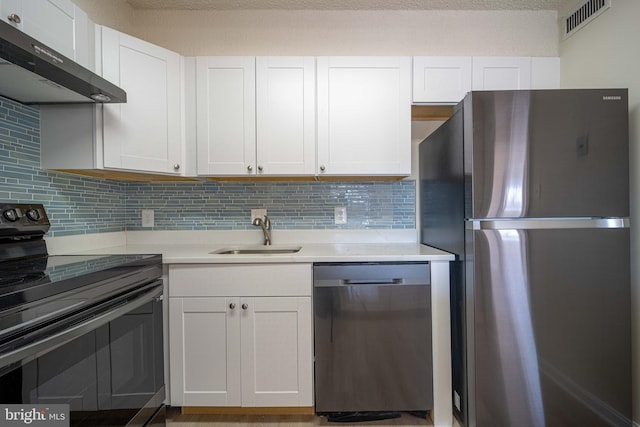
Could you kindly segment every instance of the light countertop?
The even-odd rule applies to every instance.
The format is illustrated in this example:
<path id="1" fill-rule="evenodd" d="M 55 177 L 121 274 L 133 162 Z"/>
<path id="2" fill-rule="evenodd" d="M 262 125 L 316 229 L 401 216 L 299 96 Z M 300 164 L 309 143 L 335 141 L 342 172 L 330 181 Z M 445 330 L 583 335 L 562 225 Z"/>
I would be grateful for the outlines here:
<path id="1" fill-rule="evenodd" d="M 162 254 L 164 264 L 191 263 L 302 263 L 325 262 L 360 262 L 383 261 L 450 261 L 454 259 L 453 255 L 437 249 L 415 243 L 303 243 L 299 252 L 282 254 L 215 254 L 209 253 L 217 250 L 229 248 L 236 248 L 246 246 L 231 243 L 191 244 L 132 244 L 100 248 L 81 252 L 86 254 Z M 279 244 L 272 247 L 278 248 Z"/>
<path id="2" fill-rule="evenodd" d="M 415 230 L 401 231 L 308 231 L 296 231 L 278 230 L 272 248 L 296 246 L 301 246 L 300 251 L 295 253 L 265 254 L 212 254 L 211 252 L 226 248 L 251 247 L 262 247 L 262 233 L 250 232 L 173 231 L 129 232 L 120 232 L 61 237 L 47 239 L 49 254 L 84 254 L 88 255 L 109 254 L 162 254 L 164 264 L 213 263 L 227 264 L 236 263 L 302 263 L 325 262 L 442 261 L 453 261 L 455 256 L 443 251 L 416 243 Z"/>

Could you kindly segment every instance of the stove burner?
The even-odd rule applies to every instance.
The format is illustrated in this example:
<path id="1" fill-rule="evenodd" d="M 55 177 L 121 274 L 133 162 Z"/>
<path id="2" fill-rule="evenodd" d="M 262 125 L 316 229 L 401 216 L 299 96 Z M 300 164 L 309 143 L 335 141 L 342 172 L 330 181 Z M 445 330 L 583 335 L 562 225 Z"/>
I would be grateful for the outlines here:
<path id="1" fill-rule="evenodd" d="M 6 287 L 15 287 L 25 283 L 33 283 L 47 278 L 44 272 L 47 267 L 47 256 L 41 256 L 39 257 L 24 258 L 14 261 L 10 261 L 0 262 L 0 287 L 3 293 L 6 292 Z"/>
<path id="2" fill-rule="evenodd" d="M 48 277 L 43 273 L 35 273 L 33 274 L 28 274 L 16 275 L 5 277 L 0 278 L 0 288 L 11 286 L 13 287 L 22 285 L 26 283 L 35 284 L 49 283 Z"/>

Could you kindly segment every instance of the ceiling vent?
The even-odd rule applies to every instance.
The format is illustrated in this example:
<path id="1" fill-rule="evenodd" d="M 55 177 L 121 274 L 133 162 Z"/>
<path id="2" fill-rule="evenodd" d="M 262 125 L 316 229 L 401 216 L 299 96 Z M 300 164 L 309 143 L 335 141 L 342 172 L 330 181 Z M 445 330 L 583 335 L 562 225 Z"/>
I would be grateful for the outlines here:
<path id="1" fill-rule="evenodd" d="M 578 6 L 570 11 L 568 16 L 564 17 L 563 40 L 567 38 L 586 25 L 609 8 L 611 4 L 611 0 L 583 0 Z"/>

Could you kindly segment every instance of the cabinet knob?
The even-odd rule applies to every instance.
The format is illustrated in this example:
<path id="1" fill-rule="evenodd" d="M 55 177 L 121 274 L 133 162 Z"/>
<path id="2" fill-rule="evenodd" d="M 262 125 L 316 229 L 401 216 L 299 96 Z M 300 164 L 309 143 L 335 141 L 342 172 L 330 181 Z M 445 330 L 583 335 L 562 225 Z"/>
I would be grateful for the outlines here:
<path id="1" fill-rule="evenodd" d="M 9 15 L 8 15 L 7 19 L 12 22 L 17 24 L 21 23 L 21 19 L 20 16 L 14 13 L 13 13 Z"/>
<path id="2" fill-rule="evenodd" d="M 248 165 L 250 166 L 247 166 L 247 169 L 250 173 L 253 169 L 252 165 Z"/>
<path id="3" fill-rule="evenodd" d="M 320 171 L 324 172 L 326 168 L 324 167 L 326 166 L 322 165 L 320 167 Z"/>
<path id="4" fill-rule="evenodd" d="M 258 171 L 261 172 L 263 171 L 263 166 L 259 165 L 258 167 Z"/>
<path id="5" fill-rule="evenodd" d="M 173 170 L 177 170 L 176 171 L 180 169 L 180 164 L 176 163 L 177 164 L 174 164 L 173 168 L 175 169 Z"/>
<path id="6" fill-rule="evenodd" d="M 230 303 L 229 306 L 230 309 L 232 310 L 236 308 L 236 304 L 234 303 Z"/>
<path id="7" fill-rule="evenodd" d="M 246 304 L 242 304 L 242 308 L 243 310 L 247 310 L 248 308 L 248 304 L 244 303 Z"/>

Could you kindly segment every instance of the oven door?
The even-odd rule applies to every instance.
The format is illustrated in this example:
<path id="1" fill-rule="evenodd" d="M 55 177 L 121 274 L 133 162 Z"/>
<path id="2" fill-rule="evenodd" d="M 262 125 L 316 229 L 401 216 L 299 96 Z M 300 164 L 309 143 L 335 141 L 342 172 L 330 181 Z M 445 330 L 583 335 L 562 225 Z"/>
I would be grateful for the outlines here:
<path id="1" fill-rule="evenodd" d="M 159 413 L 163 414 L 164 384 L 162 318 L 162 281 L 146 286 L 144 291 L 115 303 L 106 310 L 85 317 L 57 333 L 48 336 L 26 348 L 0 356 L 0 405 L 11 404 L 21 404 L 27 411 L 30 405 L 42 405 L 63 404 L 69 405 L 70 426 L 86 426 L 107 425 L 112 426 L 145 425 Z"/>

